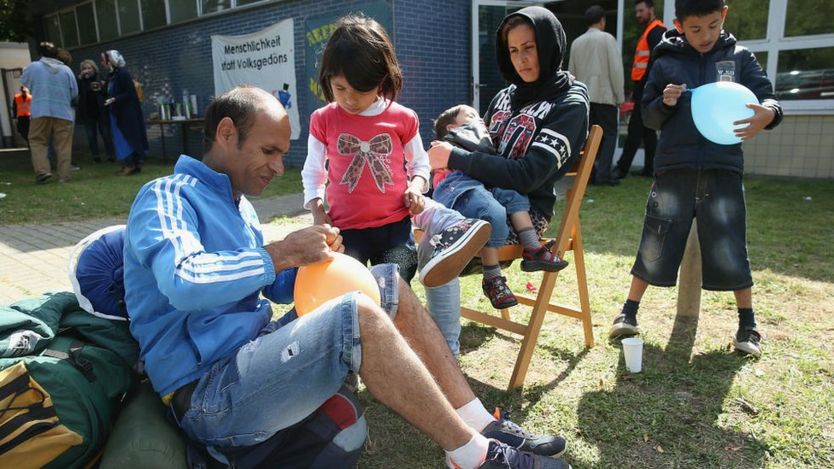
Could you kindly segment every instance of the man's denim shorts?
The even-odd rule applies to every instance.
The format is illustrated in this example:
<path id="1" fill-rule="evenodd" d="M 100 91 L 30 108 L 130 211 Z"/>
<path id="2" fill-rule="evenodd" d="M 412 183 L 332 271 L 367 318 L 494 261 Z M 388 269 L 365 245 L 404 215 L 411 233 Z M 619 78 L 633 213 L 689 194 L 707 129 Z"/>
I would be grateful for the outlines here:
<path id="1" fill-rule="evenodd" d="M 674 286 L 690 230 L 693 218 L 697 220 L 697 228 L 702 260 L 703 288 L 708 290 L 733 291 L 751 287 L 753 283 L 746 246 L 746 211 L 742 175 L 731 171 L 713 169 L 709 170 L 678 170 L 656 174 L 647 203 L 643 231 L 637 258 L 630 273 L 654 286 Z"/>
<path id="2" fill-rule="evenodd" d="M 299 319 L 293 310 L 278 320 L 269 323 L 256 338 L 239 348 L 236 354 L 218 361 L 200 379 L 191 397 L 191 404 L 179 424 L 190 438 L 207 446 L 224 447 L 250 446 L 264 441 L 275 433 L 304 419 L 339 390 L 349 372 L 358 373 L 361 363 L 361 344 L 356 299 L 359 293 L 353 292 L 332 300 Z M 370 268 L 380 287 L 381 307 L 394 319 L 398 305 L 399 272 L 395 264 L 382 264 Z"/>

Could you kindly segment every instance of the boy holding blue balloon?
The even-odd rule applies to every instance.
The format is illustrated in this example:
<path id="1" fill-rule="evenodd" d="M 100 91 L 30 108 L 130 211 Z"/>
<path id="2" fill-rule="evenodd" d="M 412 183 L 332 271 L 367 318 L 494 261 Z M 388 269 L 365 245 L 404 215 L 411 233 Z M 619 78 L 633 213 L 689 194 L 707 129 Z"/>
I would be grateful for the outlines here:
<path id="1" fill-rule="evenodd" d="M 782 110 L 774 95 L 772 85 L 752 53 L 736 43 L 736 38 L 721 29 L 729 9 L 722 0 L 675 0 L 675 30 L 668 30 L 653 52 L 653 66 L 649 73 L 642 102 L 645 126 L 661 131 L 654 166 L 654 179 L 647 204 L 642 237 L 632 272 L 632 280 L 627 300 L 608 334 L 611 339 L 640 333 L 636 317 L 640 301 L 648 285 L 674 286 L 693 218 L 697 218 L 697 225 L 702 257 L 703 289 L 734 292 L 738 309 L 739 325 L 733 341 L 737 350 L 757 357 L 761 355 L 760 335 L 757 329 L 752 304 L 752 278 L 746 248 L 746 213 L 742 178 L 743 164 L 741 142 L 752 138 L 763 129 L 772 129 L 782 120 Z M 759 102 L 745 105 L 748 116 L 718 130 L 728 134 L 734 144 L 720 144 L 705 138 L 712 133 L 696 129 L 695 120 L 703 110 L 692 106 L 692 89 L 720 81 L 736 82 L 750 89 Z"/>

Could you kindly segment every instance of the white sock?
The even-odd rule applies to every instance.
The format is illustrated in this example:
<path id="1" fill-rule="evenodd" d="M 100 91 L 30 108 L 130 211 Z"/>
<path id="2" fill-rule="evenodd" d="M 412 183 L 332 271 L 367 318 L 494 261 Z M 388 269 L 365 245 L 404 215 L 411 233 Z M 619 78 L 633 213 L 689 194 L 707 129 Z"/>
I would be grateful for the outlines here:
<path id="1" fill-rule="evenodd" d="M 456 410 L 457 414 L 463 419 L 465 423 L 479 433 L 489 424 L 496 420 L 494 416 L 488 412 L 479 399 L 476 398 Z"/>
<path id="2" fill-rule="evenodd" d="M 462 446 L 451 451 L 446 451 L 446 463 L 447 467 L 458 469 L 475 469 L 485 462 L 489 444 L 489 440 L 480 434 L 475 434 L 469 442 Z"/>

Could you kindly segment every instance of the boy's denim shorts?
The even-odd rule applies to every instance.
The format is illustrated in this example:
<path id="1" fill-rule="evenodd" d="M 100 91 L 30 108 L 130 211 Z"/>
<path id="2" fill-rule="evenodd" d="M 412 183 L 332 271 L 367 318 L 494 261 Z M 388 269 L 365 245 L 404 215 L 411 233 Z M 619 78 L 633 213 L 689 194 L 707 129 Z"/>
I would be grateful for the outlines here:
<path id="1" fill-rule="evenodd" d="M 339 390 L 349 372 L 358 373 L 361 363 L 361 341 L 356 300 L 358 293 L 349 293 L 330 301 L 299 319 L 293 309 L 279 320 L 268 323 L 258 337 L 239 348 L 235 354 L 217 362 L 200 379 L 191 396 L 191 403 L 179 424 L 191 439 L 211 447 L 230 447 L 251 446 L 264 441 L 277 432 L 300 421 L 312 413 Z M 399 273 L 396 264 L 383 264 L 370 268 L 380 288 L 381 307 L 394 319 L 398 306 Z"/>
<path id="2" fill-rule="evenodd" d="M 702 287 L 707 290 L 734 291 L 751 287 L 753 283 L 746 246 L 746 211 L 742 175 L 731 171 L 712 169 L 708 170 L 679 170 L 663 172 L 656 175 L 647 203 L 643 231 L 638 253 L 631 274 L 653 285 L 674 287 L 693 219 L 697 219 L 697 229 L 701 253 L 703 278 Z"/>

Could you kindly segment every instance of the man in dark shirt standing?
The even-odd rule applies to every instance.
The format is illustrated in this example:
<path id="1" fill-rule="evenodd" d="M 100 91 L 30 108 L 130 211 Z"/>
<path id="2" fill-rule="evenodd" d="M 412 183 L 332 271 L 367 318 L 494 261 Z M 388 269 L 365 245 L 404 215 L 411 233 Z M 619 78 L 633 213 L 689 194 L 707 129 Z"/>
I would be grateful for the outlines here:
<path id="1" fill-rule="evenodd" d="M 650 66 L 651 52 L 660 41 L 667 28 L 660 20 L 656 18 L 653 0 L 635 0 L 635 15 L 638 22 L 643 25 L 644 29 L 636 45 L 631 75 L 633 83 L 633 96 L 632 100 L 635 104 L 629 122 L 627 135 L 622 154 L 613 173 L 617 178 L 623 178 L 627 176 L 636 152 L 642 139 L 645 152 L 644 166 L 639 175 L 653 177 L 653 162 L 657 139 L 655 131 L 644 126 L 640 108 L 647 72 Z"/>

